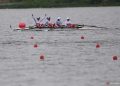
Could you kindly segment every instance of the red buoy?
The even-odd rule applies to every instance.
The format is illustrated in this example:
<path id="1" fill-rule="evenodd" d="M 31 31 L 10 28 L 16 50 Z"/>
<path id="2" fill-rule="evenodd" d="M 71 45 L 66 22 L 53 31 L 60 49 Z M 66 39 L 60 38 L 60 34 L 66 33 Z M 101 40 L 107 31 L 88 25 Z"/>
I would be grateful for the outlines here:
<path id="1" fill-rule="evenodd" d="M 107 86 L 111 85 L 110 84 L 110 82 L 106 82 Z"/>
<path id="2" fill-rule="evenodd" d="M 31 35 L 31 39 L 34 39 L 33 35 L 32 37 Z"/>
<path id="3" fill-rule="evenodd" d="M 44 60 L 44 55 L 40 55 L 40 60 Z"/>
<path id="4" fill-rule="evenodd" d="M 118 60 L 118 57 L 117 56 L 113 56 L 113 60 Z"/>
<path id="5" fill-rule="evenodd" d="M 81 39 L 84 39 L 84 36 L 81 36 Z"/>
<path id="6" fill-rule="evenodd" d="M 39 46 L 36 44 L 34 44 L 34 48 L 37 48 Z"/>
<path id="7" fill-rule="evenodd" d="M 98 42 L 96 45 L 96 48 L 100 48 L 100 44 Z"/>
<path id="8" fill-rule="evenodd" d="M 26 25 L 24 22 L 20 22 L 19 25 L 20 30 L 21 29 L 25 29 Z"/>

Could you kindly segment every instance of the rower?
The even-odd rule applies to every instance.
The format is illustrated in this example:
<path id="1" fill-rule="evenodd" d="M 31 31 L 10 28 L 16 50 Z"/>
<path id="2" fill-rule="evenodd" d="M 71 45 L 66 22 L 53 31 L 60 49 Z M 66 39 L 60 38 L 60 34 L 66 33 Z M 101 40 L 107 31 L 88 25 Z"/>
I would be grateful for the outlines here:
<path id="1" fill-rule="evenodd" d="M 56 27 L 61 27 L 62 25 L 61 17 L 58 17 L 56 23 L 55 22 Z"/>
<path id="2" fill-rule="evenodd" d="M 36 22 L 39 23 L 40 23 L 40 17 L 38 17 L 37 19 L 36 17 Z"/>
<path id="3" fill-rule="evenodd" d="M 51 23 L 50 22 L 51 18 L 49 17 L 47 17 L 45 23 L 44 22 L 45 27 L 48 27 Z"/>
<path id="4" fill-rule="evenodd" d="M 39 27 L 40 27 L 40 17 L 36 18 L 36 26 Z"/>
<path id="5" fill-rule="evenodd" d="M 36 19 L 32 13 L 32 17 L 36 25 L 35 26 L 39 28 L 43 27 L 43 20 L 46 19 L 46 13 L 45 15 L 42 19 L 39 17 L 37 18 Z"/>
<path id="6" fill-rule="evenodd" d="M 69 17 L 67 17 L 65 22 L 64 23 L 66 27 L 67 27 L 71 26 L 71 22 Z"/>

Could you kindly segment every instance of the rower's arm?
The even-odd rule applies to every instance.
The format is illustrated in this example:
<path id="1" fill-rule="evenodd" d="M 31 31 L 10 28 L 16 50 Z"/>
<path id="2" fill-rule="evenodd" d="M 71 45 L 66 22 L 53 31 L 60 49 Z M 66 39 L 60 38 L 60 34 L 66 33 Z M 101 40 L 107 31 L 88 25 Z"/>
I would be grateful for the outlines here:
<path id="1" fill-rule="evenodd" d="M 33 15 L 32 13 L 32 17 L 35 23 L 36 25 L 37 23 L 37 22 L 34 16 Z"/>
<path id="2" fill-rule="evenodd" d="M 44 18 L 43 18 L 39 21 L 42 22 L 45 18 L 46 20 L 47 15 L 45 14 Z"/>

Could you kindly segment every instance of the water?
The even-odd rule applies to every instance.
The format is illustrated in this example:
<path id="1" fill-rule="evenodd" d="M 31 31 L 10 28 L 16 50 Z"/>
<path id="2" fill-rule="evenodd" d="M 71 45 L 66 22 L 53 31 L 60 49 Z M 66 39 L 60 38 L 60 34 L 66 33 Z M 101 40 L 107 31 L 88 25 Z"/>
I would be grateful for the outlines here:
<path id="1" fill-rule="evenodd" d="M 120 28 L 120 7 L 84 7 L 82 8 L 68 8 L 36 9 L 0 9 L 0 85 L 3 86 L 59 86 L 120 86 L 120 29 L 113 29 L 116 28 Z M 52 17 L 53 23 L 58 16 L 62 17 L 63 21 L 66 17 L 70 17 L 74 23 L 84 24 L 89 25 L 93 25 L 105 27 L 109 27 L 111 29 L 95 30 L 69 31 L 56 31 L 42 32 L 28 31 L 24 32 L 20 31 L 14 31 L 8 27 L 11 25 L 16 27 L 20 21 L 26 22 L 27 25 L 35 24 L 31 17 L 32 12 L 36 16 L 40 16 L 44 17 L 45 12 L 47 15 Z M 117 61 L 113 61 L 111 57 L 115 55 L 119 57 Z M 46 56 L 44 61 L 39 60 L 40 55 Z M 96 43 L 100 43 L 100 48 L 96 50 Z M 38 44 L 38 48 L 34 48 L 33 46 L 36 42 Z M 82 40 L 80 37 L 82 36 L 86 38 Z M 31 36 L 34 36 L 34 39 L 30 39 Z M 108 85 L 107 82 L 111 82 Z"/>

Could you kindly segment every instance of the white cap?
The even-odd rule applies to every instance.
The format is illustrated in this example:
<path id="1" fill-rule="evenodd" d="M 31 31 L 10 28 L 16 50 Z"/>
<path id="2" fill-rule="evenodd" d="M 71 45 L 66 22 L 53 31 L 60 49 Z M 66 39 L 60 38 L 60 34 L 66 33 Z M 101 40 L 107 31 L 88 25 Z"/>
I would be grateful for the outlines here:
<path id="1" fill-rule="evenodd" d="M 56 18 L 59 19 L 61 19 L 61 17 Z"/>
<path id="2" fill-rule="evenodd" d="M 66 19 L 70 19 L 68 16 Z"/>

